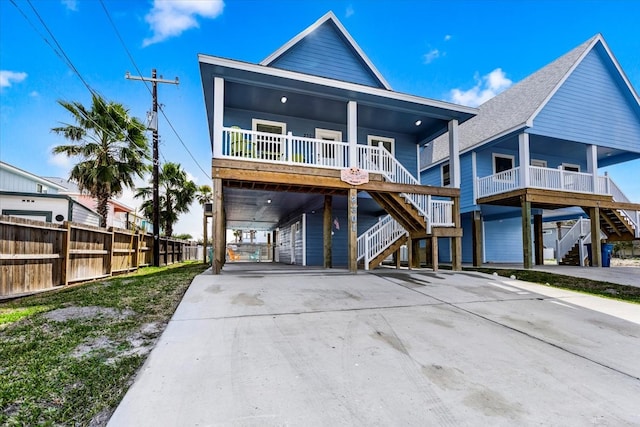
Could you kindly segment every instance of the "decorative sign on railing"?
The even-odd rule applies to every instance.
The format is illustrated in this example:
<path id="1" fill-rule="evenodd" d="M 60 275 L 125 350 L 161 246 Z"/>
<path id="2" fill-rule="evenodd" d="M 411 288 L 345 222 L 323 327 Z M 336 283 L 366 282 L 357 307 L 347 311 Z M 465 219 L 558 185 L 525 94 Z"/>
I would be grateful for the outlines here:
<path id="1" fill-rule="evenodd" d="M 369 182 L 369 173 L 366 171 L 358 168 L 352 167 L 354 168 L 350 168 L 341 170 L 341 180 L 352 185 L 359 185 L 364 184 Z"/>

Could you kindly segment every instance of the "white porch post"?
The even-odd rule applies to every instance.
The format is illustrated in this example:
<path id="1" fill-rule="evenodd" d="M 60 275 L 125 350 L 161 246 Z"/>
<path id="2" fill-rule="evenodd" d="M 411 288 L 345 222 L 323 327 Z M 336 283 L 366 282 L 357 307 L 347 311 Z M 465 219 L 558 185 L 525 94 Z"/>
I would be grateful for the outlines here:
<path id="1" fill-rule="evenodd" d="M 349 101 L 347 105 L 347 141 L 349 145 L 349 166 L 353 168 L 353 167 L 357 167 L 357 103 L 354 101 Z"/>
<path id="2" fill-rule="evenodd" d="M 458 120 L 454 119 L 448 122 L 449 148 L 449 154 L 450 182 L 452 188 L 460 188 L 461 184 L 460 157 L 459 159 L 459 139 Z"/>
<path id="3" fill-rule="evenodd" d="M 212 132 L 213 136 L 213 157 L 218 158 L 222 157 L 223 135 L 224 97 L 224 79 L 220 77 L 215 77 L 214 82 L 213 116 L 213 128 Z"/>
<path id="4" fill-rule="evenodd" d="M 523 133 L 519 135 L 519 153 L 520 175 L 521 188 L 525 188 L 529 187 L 530 183 L 530 171 L 529 167 L 530 163 L 530 148 L 529 133 Z"/>
<path id="5" fill-rule="evenodd" d="M 588 145 L 587 148 L 587 172 L 592 174 L 592 184 L 593 188 L 592 192 L 598 195 L 598 168 L 597 149 L 597 145 Z"/>

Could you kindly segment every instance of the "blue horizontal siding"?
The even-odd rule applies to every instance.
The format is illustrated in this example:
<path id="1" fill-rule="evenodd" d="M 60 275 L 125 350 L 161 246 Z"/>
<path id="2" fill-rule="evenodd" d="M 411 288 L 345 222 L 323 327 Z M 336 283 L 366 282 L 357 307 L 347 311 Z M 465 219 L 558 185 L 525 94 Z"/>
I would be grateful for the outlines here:
<path id="1" fill-rule="evenodd" d="M 598 46 L 588 54 L 535 118 L 531 133 L 636 152 L 640 152 L 640 116 L 638 106 L 634 106 L 622 88 L 622 79 L 612 72 L 612 66 L 610 60 L 602 48 Z"/>
<path id="2" fill-rule="evenodd" d="M 484 222 L 484 236 L 485 262 L 490 263 L 521 263 L 523 259 L 521 217 L 515 218 Z"/>
<path id="3" fill-rule="evenodd" d="M 473 215 L 471 214 L 467 214 L 465 215 L 461 215 L 461 223 L 463 231 L 462 242 L 462 263 L 473 263 L 473 231 L 472 227 Z"/>
<path id="4" fill-rule="evenodd" d="M 373 73 L 332 22 L 327 21 L 301 40 L 269 65 L 273 67 L 350 82 L 381 88 L 384 88 Z"/>
<path id="5" fill-rule="evenodd" d="M 323 226 L 324 209 L 319 209 L 313 214 L 306 215 L 306 226 L 307 265 L 312 266 L 324 266 L 324 255 L 323 251 L 324 247 Z M 338 219 L 339 229 L 332 225 L 332 266 L 338 268 L 348 266 L 348 219 L 346 210 L 342 210 L 332 209 L 332 224 L 334 219 Z M 378 221 L 377 217 L 365 215 L 359 213 L 358 218 L 358 237 Z"/>

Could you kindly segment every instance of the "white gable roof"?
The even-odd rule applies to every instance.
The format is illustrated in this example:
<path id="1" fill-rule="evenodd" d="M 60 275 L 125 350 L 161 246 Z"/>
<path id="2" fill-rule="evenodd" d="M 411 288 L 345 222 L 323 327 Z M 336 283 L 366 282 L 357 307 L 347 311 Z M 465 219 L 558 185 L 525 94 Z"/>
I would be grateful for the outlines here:
<path id="1" fill-rule="evenodd" d="M 331 21 L 336 27 L 351 46 L 356 53 L 380 82 L 386 90 L 392 90 L 392 88 L 351 36 L 332 11 L 329 11 L 318 20 L 290 40 L 262 61 L 259 65 L 268 66 L 278 59 L 299 42 L 327 21 Z"/>

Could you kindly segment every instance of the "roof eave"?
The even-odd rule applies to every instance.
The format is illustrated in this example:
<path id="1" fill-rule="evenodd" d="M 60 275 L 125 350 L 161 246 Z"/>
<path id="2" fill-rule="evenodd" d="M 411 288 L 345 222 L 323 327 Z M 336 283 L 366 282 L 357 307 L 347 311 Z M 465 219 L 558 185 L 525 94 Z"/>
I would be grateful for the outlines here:
<path id="1" fill-rule="evenodd" d="M 449 110 L 453 112 L 458 113 L 462 116 L 470 116 L 463 119 L 465 120 L 478 114 L 479 109 L 441 101 L 435 100 L 379 88 L 312 75 L 271 67 L 201 54 L 198 54 L 200 64 L 205 64 L 233 69 L 309 83 L 334 88 L 377 96 L 390 99 L 415 103 L 421 105 Z"/>

